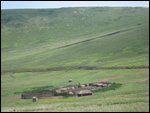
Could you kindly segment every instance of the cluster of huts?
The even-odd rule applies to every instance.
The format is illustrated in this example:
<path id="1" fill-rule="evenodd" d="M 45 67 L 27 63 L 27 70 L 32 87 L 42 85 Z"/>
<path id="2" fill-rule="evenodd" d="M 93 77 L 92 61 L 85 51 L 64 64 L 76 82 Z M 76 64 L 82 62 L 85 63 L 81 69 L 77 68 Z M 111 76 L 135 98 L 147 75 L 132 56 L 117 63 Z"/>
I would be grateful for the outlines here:
<path id="1" fill-rule="evenodd" d="M 100 81 L 98 82 L 86 84 L 80 84 L 71 86 L 65 87 L 54 89 L 50 91 L 38 93 L 30 93 L 22 94 L 21 97 L 23 99 L 27 99 L 31 98 L 30 99 L 34 97 L 41 98 L 45 98 L 55 96 L 76 96 L 74 95 L 79 96 L 83 96 L 92 95 L 94 91 L 95 91 L 99 90 L 103 88 L 109 87 L 113 84 L 107 81 Z"/>
<path id="2" fill-rule="evenodd" d="M 81 96 L 92 95 L 94 91 L 95 91 L 99 90 L 103 88 L 110 87 L 112 84 L 110 82 L 106 81 L 102 81 L 98 82 L 86 84 L 83 84 L 75 86 L 63 88 L 56 89 L 55 91 L 55 95 L 74 95 Z"/>

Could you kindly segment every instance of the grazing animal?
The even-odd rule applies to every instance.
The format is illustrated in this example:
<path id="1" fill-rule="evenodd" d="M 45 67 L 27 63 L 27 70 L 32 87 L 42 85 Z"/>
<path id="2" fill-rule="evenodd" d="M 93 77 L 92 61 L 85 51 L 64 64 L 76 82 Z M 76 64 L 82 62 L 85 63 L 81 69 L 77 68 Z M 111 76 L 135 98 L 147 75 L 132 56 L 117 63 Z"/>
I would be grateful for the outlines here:
<path id="1" fill-rule="evenodd" d="M 33 98 L 32 96 L 32 101 L 35 102 L 39 101 L 38 100 L 38 98 L 34 96 Z"/>

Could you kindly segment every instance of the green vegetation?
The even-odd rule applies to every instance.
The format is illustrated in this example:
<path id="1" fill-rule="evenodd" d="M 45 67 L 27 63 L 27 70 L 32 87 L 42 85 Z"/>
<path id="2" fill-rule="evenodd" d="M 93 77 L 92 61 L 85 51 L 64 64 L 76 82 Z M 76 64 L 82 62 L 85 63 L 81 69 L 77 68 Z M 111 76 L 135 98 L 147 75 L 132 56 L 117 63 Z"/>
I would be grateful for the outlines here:
<path id="1" fill-rule="evenodd" d="M 2 111 L 13 111 L 14 109 L 17 111 L 138 111 L 149 111 L 149 83 L 147 82 L 149 79 L 149 69 L 145 68 L 138 69 L 111 69 L 107 70 L 107 68 L 117 67 L 149 67 L 149 8 L 114 8 L 108 7 L 80 8 L 43 9 L 1 10 L 1 34 L 1 49 L 2 53 L 1 60 L 1 100 L 1 107 Z M 31 91 L 40 92 L 59 87 L 68 85 L 69 78 L 73 80 L 72 84 L 95 82 L 101 80 L 106 80 L 120 84 L 120 87 L 114 88 L 114 90 L 110 89 L 96 92 L 91 96 L 76 98 L 78 97 L 59 97 L 51 99 L 40 99 L 38 102 L 34 103 L 29 99 L 25 100 L 18 98 L 24 92 L 29 92 Z M 90 69 L 83 69 L 81 68 L 92 68 Z M 105 71 L 101 68 L 106 68 Z M 97 70 L 93 68 L 98 68 Z"/>
<path id="2" fill-rule="evenodd" d="M 138 70 L 115 70 L 89 71 L 84 71 L 86 70 L 78 71 L 59 71 L 43 73 L 19 73 L 14 74 L 14 78 L 8 75 L 10 74 L 4 75 L 2 77 L 2 87 L 6 87 L 2 89 L 2 94 L 0 94 L 5 96 L 3 97 L 2 95 L 2 109 L 3 111 L 7 111 L 15 109 L 18 111 L 148 111 L 149 107 L 148 106 L 148 97 L 149 85 L 145 82 L 140 82 L 149 76 L 148 74 L 148 70 L 142 69 L 144 70 L 140 70 L 136 69 Z M 72 84 L 76 84 L 80 81 L 82 83 L 87 83 L 94 82 L 98 80 L 102 80 L 106 79 L 113 82 L 119 83 L 123 84 L 122 85 L 114 90 L 100 91 L 99 91 L 95 93 L 91 96 L 83 97 L 78 98 L 78 97 L 59 98 L 51 99 L 40 99 L 37 103 L 33 103 L 30 99 L 25 100 L 12 98 L 14 94 L 19 96 L 20 99 L 20 93 L 26 91 L 32 91 L 35 89 L 41 91 L 41 87 L 43 91 L 47 89 L 52 89 L 56 87 L 68 85 L 68 79 L 70 78 L 74 79 Z"/>

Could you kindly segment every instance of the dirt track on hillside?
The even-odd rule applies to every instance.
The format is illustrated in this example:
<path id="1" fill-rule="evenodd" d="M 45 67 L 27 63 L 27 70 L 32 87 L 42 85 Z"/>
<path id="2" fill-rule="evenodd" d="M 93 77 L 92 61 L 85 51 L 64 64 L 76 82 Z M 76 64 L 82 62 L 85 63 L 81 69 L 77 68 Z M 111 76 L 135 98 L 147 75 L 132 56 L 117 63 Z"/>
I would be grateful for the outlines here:
<path id="1" fill-rule="evenodd" d="M 91 38 L 89 39 L 84 40 L 77 42 L 69 44 L 55 48 L 53 49 L 58 49 L 67 47 L 75 45 L 86 42 L 91 41 L 96 39 L 103 38 L 109 36 L 118 34 L 124 32 L 129 31 L 138 27 L 140 25 L 132 27 L 124 29 L 123 29 L 116 31 L 108 33 L 103 35 L 99 35 Z"/>

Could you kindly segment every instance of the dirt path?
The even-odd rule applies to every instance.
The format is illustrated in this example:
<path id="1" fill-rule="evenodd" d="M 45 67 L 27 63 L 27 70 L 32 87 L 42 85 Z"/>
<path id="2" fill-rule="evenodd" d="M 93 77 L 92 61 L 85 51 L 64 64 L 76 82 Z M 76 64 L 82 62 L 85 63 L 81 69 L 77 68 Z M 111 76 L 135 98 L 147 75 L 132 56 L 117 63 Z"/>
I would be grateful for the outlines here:
<path id="1" fill-rule="evenodd" d="M 20 95 L 15 95 L 17 96 L 1 96 L 1 99 L 4 100 L 16 100 L 20 99 Z"/>
<path id="2" fill-rule="evenodd" d="M 138 27 L 139 25 L 138 26 L 134 26 L 129 28 L 123 29 L 116 31 L 105 34 L 104 35 L 100 35 L 93 37 L 92 38 L 81 41 L 73 43 L 66 45 L 55 48 L 53 49 L 58 49 L 67 47 L 75 45 L 86 42 L 91 41 L 96 39 L 103 38 L 109 36 L 118 34 L 124 32 L 129 31 Z"/>
<path id="3" fill-rule="evenodd" d="M 149 77 L 146 78 L 142 80 L 136 81 L 136 83 L 149 83 Z"/>
<path id="4" fill-rule="evenodd" d="M 141 80 L 136 80 L 125 82 L 121 82 L 125 84 L 130 83 L 148 83 L 149 85 L 149 77 L 146 78 Z"/>
<path id="5" fill-rule="evenodd" d="M 1 99 L 4 100 L 13 100 L 11 101 L 16 100 L 20 100 L 21 99 L 21 95 L 17 95 L 13 96 L 1 96 Z M 46 97 L 46 99 L 61 99 L 65 97 L 62 96 L 53 96 L 49 97 Z M 43 97 L 43 99 L 44 99 L 44 98 Z"/>

